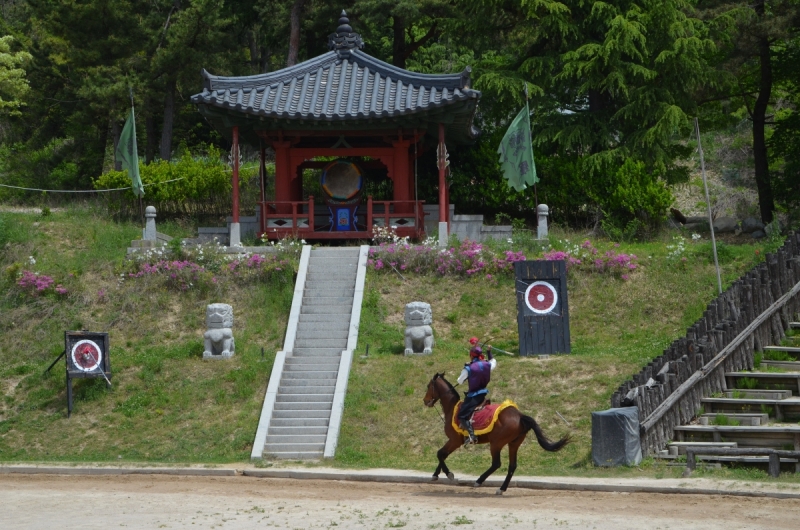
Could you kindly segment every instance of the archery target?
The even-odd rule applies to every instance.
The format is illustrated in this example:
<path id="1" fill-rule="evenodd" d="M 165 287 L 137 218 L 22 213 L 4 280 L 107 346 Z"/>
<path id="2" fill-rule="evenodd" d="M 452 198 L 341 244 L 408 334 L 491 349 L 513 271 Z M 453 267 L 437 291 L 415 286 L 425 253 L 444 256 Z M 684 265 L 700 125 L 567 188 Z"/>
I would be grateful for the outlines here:
<path id="1" fill-rule="evenodd" d="M 528 308 L 536 314 L 546 314 L 552 312 L 558 302 L 558 294 L 556 290 L 550 283 L 542 281 L 535 281 L 528 286 L 525 292 L 524 301 Z"/>
<path id="2" fill-rule="evenodd" d="M 102 351 L 98 344 L 91 340 L 84 339 L 77 342 L 72 348 L 70 354 L 71 360 L 74 367 L 83 372 L 91 372 L 97 369 L 102 364 Z"/>

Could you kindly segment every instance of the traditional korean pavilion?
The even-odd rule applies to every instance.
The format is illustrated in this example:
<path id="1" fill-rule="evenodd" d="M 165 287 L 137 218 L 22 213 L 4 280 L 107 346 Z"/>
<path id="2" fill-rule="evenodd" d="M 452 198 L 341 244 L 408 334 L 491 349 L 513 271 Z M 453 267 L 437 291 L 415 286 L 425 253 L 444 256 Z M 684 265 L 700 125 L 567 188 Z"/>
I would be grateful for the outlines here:
<path id="1" fill-rule="evenodd" d="M 480 93 L 470 88 L 470 68 L 458 74 L 438 75 L 420 74 L 398 68 L 364 53 L 362 37 L 353 31 L 343 10 L 336 31 L 328 37 L 329 52 L 291 67 L 260 75 L 237 77 L 215 76 L 203 70 L 204 89 L 191 98 L 208 121 L 233 144 L 233 224 L 239 225 L 239 142 L 261 147 L 261 178 L 260 229 L 271 239 L 293 236 L 308 239 L 370 239 L 374 226 L 396 226 L 398 235 L 418 238 L 424 235 L 423 204 L 416 198 L 415 159 L 425 149 L 438 145 L 439 234 L 448 232 L 449 201 L 446 182 L 446 145 L 471 143 L 480 132 L 472 125 Z M 365 168 L 384 169 L 392 182 L 393 200 L 376 201 L 364 196 Z M 314 197 L 303 198 L 303 169 L 322 169 L 321 188 L 324 196 L 315 204 Z M 275 153 L 275 200 L 265 199 L 264 147 L 271 146 Z"/>

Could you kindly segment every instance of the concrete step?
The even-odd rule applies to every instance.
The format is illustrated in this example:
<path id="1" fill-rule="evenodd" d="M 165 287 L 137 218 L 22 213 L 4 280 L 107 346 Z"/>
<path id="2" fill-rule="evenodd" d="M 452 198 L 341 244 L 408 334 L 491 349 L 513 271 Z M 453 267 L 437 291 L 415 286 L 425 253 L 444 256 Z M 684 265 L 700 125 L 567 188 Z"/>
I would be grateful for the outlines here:
<path id="1" fill-rule="evenodd" d="M 800 322 L 790 322 L 789 325 L 790 329 L 800 329 Z"/>
<path id="2" fill-rule="evenodd" d="M 318 291 L 312 291 L 306 290 L 302 302 L 303 306 L 314 305 L 334 305 L 341 309 L 345 306 L 352 308 L 353 297 L 337 296 L 330 297 L 326 296 L 322 296 L 322 293 Z"/>
<path id="3" fill-rule="evenodd" d="M 334 366 L 333 370 L 338 370 L 340 355 L 336 355 L 334 356 L 290 356 L 286 357 L 285 366 L 311 365 L 327 365 Z"/>
<path id="4" fill-rule="evenodd" d="M 306 323 L 317 323 L 321 322 L 324 323 L 337 324 L 346 323 L 349 327 L 351 315 L 349 314 L 341 314 L 337 315 L 333 314 L 304 314 L 300 313 L 298 321 L 299 325 Z"/>
<path id="5" fill-rule="evenodd" d="M 295 348 L 293 352 L 294 357 L 316 356 L 325 357 L 340 357 L 341 353 L 344 348 L 317 348 L 304 347 L 300 348 Z"/>
<path id="6" fill-rule="evenodd" d="M 275 412 L 282 411 L 293 411 L 297 412 L 302 411 L 328 411 L 328 418 L 330 415 L 330 411 L 332 407 L 332 401 L 326 402 L 309 402 L 287 401 L 276 401 L 275 406 Z"/>
<path id="7" fill-rule="evenodd" d="M 304 287 L 304 291 L 309 290 L 341 289 L 355 290 L 355 274 L 352 279 L 341 279 L 329 278 L 326 280 L 310 280 L 307 278 Z"/>
<path id="8" fill-rule="evenodd" d="M 757 426 L 766 425 L 769 420 L 768 415 L 764 413 L 708 413 L 700 416 L 698 419 L 701 425 L 714 425 L 717 416 L 723 416 L 738 423 L 743 426 Z"/>
<path id="9" fill-rule="evenodd" d="M 795 443 L 796 437 L 800 437 L 800 425 L 794 424 L 790 425 L 775 425 L 754 427 L 750 426 L 719 426 L 685 425 L 675 426 L 674 430 L 677 441 L 694 442 L 736 442 L 739 448 L 764 448 L 783 449 L 787 447 L 797 447 Z"/>
<path id="10" fill-rule="evenodd" d="M 274 427 L 323 427 L 327 430 L 329 423 L 329 418 L 277 418 L 273 416 L 270 425 L 270 433 Z"/>
<path id="11" fill-rule="evenodd" d="M 302 420 L 307 421 L 316 420 L 323 420 L 327 423 L 330 417 L 330 410 L 310 410 L 292 409 L 290 410 L 277 410 L 273 411 L 273 422 L 277 419 L 284 420 L 298 421 Z"/>
<path id="12" fill-rule="evenodd" d="M 670 453 L 677 455 L 686 455 L 686 447 L 690 447 L 697 448 L 695 447 L 712 448 L 738 448 L 738 444 L 735 442 L 668 442 L 667 447 L 668 451 L 671 447 Z"/>
<path id="13" fill-rule="evenodd" d="M 784 352 L 796 358 L 800 355 L 800 347 L 792 346 L 766 346 L 763 348 L 765 352 L 775 351 L 773 352 Z"/>
<path id="14" fill-rule="evenodd" d="M 304 285 L 304 295 L 309 297 L 309 293 L 314 293 L 315 296 L 334 297 L 347 297 L 351 299 L 353 298 L 355 291 L 355 286 L 343 286 L 335 287 L 323 286 L 311 288 Z"/>
<path id="15" fill-rule="evenodd" d="M 298 337 L 295 342 L 295 348 L 338 348 L 340 351 L 346 349 L 347 345 L 347 338 L 334 339 L 330 338 L 326 339 L 315 339 L 300 337 Z"/>
<path id="16" fill-rule="evenodd" d="M 726 372 L 725 376 L 728 389 L 744 389 L 748 387 L 755 387 L 749 390 L 791 390 L 796 393 L 800 390 L 800 373 L 786 373 L 764 372 L 755 371 L 753 372 Z"/>
<path id="17" fill-rule="evenodd" d="M 780 400 L 788 398 L 792 396 L 792 390 L 769 390 L 747 389 L 735 389 L 723 393 L 726 398 L 734 398 L 738 397 L 752 399 L 771 399 Z"/>
<path id="18" fill-rule="evenodd" d="M 331 404 L 333 399 L 333 392 L 326 394 L 317 393 L 311 394 L 283 394 L 279 393 L 276 397 L 276 403 L 304 403 L 308 404 L 315 403 L 322 403 Z"/>
<path id="19" fill-rule="evenodd" d="M 360 247 L 319 247 L 311 250 L 310 256 L 312 259 L 317 256 L 322 256 L 327 258 L 336 257 L 358 257 L 360 253 Z"/>
<path id="20" fill-rule="evenodd" d="M 352 301 L 345 307 L 328 305 L 316 305 L 310 306 L 303 304 L 300 311 L 301 314 L 337 315 L 346 315 L 349 317 L 351 313 Z"/>
<path id="21" fill-rule="evenodd" d="M 317 269 L 314 271 L 308 271 L 306 278 L 306 282 L 312 282 L 336 280 L 346 281 L 355 280 L 356 276 L 356 268 L 348 269 L 350 268 L 332 268 L 329 270 Z"/>
<path id="22" fill-rule="evenodd" d="M 784 370 L 795 371 L 800 371 L 800 361 L 783 361 L 763 360 L 761 363 L 761 368 L 765 368 L 769 367 L 774 368 L 779 368 Z"/>
<path id="23" fill-rule="evenodd" d="M 296 337 L 301 337 L 305 339 L 326 339 L 333 340 L 342 339 L 347 340 L 349 333 L 349 324 L 342 324 L 310 323 L 305 323 L 298 326 L 296 333 Z"/>
<path id="24" fill-rule="evenodd" d="M 288 444 L 278 443 L 269 443 L 264 445 L 264 453 L 280 458 L 291 458 L 297 460 L 303 458 L 322 458 L 322 455 L 325 451 L 325 443 L 311 443 Z"/>
<path id="25" fill-rule="evenodd" d="M 729 398 L 702 398 L 701 403 L 706 413 L 716 414 L 717 413 L 767 413 L 770 417 L 774 417 L 777 421 L 787 421 L 792 420 L 797 421 L 800 417 L 800 398 L 794 397 L 785 399 Z"/>
<path id="26" fill-rule="evenodd" d="M 279 396 L 284 395 L 286 396 L 296 394 L 310 395 L 311 394 L 328 394 L 333 395 L 335 388 L 335 380 L 333 385 L 318 384 L 310 384 L 307 382 L 303 385 L 299 385 L 281 384 L 279 387 Z"/>
<path id="27" fill-rule="evenodd" d="M 337 380 L 332 378 L 330 379 L 316 379 L 312 380 L 306 379 L 282 379 L 280 385 L 279 385 L 282 393 L 284 388 L 292 388 L 305 389 L 306 393 L 312 388 L 325 388 L 329 387 L 334 388 Z M 290 391 L 289 393 L 296 392 L 298 391 Z"/>
<path id="28" fill-rule="evenodd" d="M 357 259 L 348 260 L 338 260 L 334 262 L 331 260 L 319 260 L 310 262 L 307 270 L 309 274 L 316 274 L 327 275 L 328 277 L 345 276 L 349 274 L 354 274 L 357 269 Z"/>
<path id="29" fill-rule="evenodd" d="M 325 444 L 326 434 L 316 435 L 274 435 L 270 432 L 267 436 L 266 441 L 266 446 L 284 445 L 291 444 Z"/>
<path id="30" fill-rule="evenodd" d="M 282 376 L 282 381 L 291 379 L 308 380 L 316 380 L 335 379 L 338 375 L 338 370 L 333 371 L 331 370 L 311 370 L 307 369 L 299 370 L 290 370 L 286 369 Z"/>
<path id="31" fill-rule="evenodd" d="M 327 426 L 279 426 L 271 424 L 269 429 L 268 440 L 270 436 L 300 436 L 304 437 L 321 435 L 323 436 L 327 435 L 328 430 Z"/>
<path id="32" fill-rule="evenodd" d="M 264 452 L 264 456 L 269 456 L 276 459 L 285 460 L 320 460 L 323 458 L 324 450 L 324 445 L 323 450 L 317 451 L 309 451 L 305 452 L 299 451 L 278 451 L 270 453 Z"/>

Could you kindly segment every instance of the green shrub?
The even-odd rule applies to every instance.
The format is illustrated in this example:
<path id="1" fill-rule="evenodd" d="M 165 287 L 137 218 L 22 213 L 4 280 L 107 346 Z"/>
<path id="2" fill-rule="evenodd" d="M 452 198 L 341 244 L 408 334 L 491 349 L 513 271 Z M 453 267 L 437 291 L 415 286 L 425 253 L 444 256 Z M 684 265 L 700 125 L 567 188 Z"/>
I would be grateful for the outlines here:
<path id="1" fill-rule="evenodd" d="M 654 228 L 665 219 L 667 209 L 673 201 L 673 197 L 666 184 L 646 169 L 644 162 L 628 159 L 615 171 L 607 173 L 605 181 L 593 191 L 593 197 L 599 205 L 605 216 L 603 227 L 611 237 L 630 238 L 634 234 Z"/>

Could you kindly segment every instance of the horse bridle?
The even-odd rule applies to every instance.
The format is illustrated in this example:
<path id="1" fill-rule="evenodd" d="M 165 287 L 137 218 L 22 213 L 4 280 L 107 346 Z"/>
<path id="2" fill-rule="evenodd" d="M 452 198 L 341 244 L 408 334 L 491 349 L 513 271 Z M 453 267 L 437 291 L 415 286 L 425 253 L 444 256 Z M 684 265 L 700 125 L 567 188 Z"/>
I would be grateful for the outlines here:
<path id="1" fill-rule="evenodd" d="M 430 401 L 423 399 L 423 402 L 426 406 L 431 408 L 435 406 L 436 402 L 439 401 L 442 408 L 442 412 L 437 411 L 443 423 L 446 423 L 444 412 L 443 404 L 441 404 L 440 397 L 437 391 L 437 396 L 431 399 Z M 429 382 L 428 388 L 430 389 L 433 385 L 435 378 Z"/>

